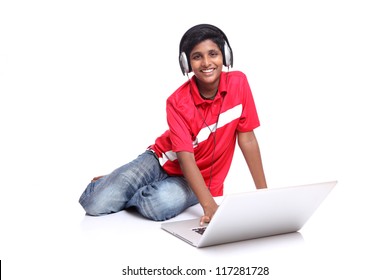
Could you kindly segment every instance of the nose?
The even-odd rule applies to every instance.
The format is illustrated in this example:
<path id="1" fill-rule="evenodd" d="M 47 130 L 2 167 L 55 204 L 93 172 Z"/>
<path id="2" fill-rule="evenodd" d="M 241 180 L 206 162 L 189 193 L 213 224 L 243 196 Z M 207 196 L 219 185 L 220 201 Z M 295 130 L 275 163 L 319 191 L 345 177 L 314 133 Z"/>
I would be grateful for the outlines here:
<path id="1" fill-rule="evenodd" d="M 210 60 L 208 56 L 204 56 L 202 60 L 202 66 L 205 67 L 209 66 L 210 64 Z"/>

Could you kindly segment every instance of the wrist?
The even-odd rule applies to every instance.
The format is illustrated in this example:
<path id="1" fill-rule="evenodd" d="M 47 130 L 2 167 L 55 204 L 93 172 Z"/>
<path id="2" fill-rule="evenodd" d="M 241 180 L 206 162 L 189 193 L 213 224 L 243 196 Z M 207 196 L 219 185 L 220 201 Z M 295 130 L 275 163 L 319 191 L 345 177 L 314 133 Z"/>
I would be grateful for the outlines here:
<path id="1" fill-rule="evenodd" d="M 203 196 L 200 200 L 199 198 L 199 203 L 200 203 L 203 209 L 210 208 L 212 208 L 216 206 L 217 205 L 214 199 L 210 193 L 208 193 L 208 195 Z"/>

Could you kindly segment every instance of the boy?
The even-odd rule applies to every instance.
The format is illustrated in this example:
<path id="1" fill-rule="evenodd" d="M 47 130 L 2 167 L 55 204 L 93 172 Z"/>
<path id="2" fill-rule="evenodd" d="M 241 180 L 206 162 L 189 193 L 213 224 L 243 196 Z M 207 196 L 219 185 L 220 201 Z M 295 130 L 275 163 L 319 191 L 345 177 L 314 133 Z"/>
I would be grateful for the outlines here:
<path id="1" fill-rule="evenodd" d="M 179 214 L 187 208 L 197 203 L 201 203 L 204 213 L 200 220 L 200 224 L 210 221 L 218 207 L 213 198 L 223 194 L 223 185 L 232 161 L 236 140 L 243 154 L 255 184 L 256 188 L 267 188 L 259 147 L 253 130 L 260 125 L 252 94 L 246 76 L 240 71 L 223 72 L 223 66 L 230 68 L 233 63 L 233 54 L 226 35 L 217 27 L 207 24 L 200 24 L 189 29 L 182 37 L 179 48 L 179 61 L 182 72 L 186 75 L 193 71 L 193 76 L 173 93 L 167 100 L 166 112 L 169 129 L 156 139 L 155 143 L 133 161 L 115 170 L 108 175 L 94 178 L 80 197 L 80 202 L 88 215 L 100 215 L 112 213 L 134 206 L 143 216 L 156 221 L 167 220 Z"/>

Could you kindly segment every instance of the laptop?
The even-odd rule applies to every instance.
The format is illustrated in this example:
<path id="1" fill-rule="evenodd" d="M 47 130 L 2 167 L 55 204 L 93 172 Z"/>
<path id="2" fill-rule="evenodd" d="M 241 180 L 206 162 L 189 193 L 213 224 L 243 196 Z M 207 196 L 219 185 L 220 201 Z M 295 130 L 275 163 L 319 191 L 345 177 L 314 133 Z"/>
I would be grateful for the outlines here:
<path id="1" fill-rule="evenodd" d="M 173 221 L 169 221 L 161 223 L 161 228 L 188 243 L 198 248 L 251 239 L 294 232 L 299 231 L 308 220 L 337 183 L 337 181 L 331 181 L 327 182 L 276 188 L 261 189 L 247 192 L 229 194 L 224 197 L 210 223 L 201 227 L 199 224 L 200 218 L 185 220 Z"/>

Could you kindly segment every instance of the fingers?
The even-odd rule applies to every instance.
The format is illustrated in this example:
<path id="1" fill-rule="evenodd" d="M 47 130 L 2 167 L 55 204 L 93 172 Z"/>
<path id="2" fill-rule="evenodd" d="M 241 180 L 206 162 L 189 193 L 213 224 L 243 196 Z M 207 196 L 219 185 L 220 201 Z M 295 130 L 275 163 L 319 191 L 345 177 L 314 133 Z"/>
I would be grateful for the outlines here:
<path id="1" fill-rule="evenodd" d="M 201 217 L 200 222 L 200 226 L 202 226 L 206 223 L 209 223 L 211 220 L 212 219 L 208 216 L 205 215 Z"/>
<path id="2" fill-rule="evenodd" d="M 209 223 L 214 215 L 218 208 L 218 206 L 219 205 L 215 204 L 215 207 L 204 208 L 204 215 L 201 217 L 200 222 L 200 226 L 202 226 L 206 223 Z"/>

